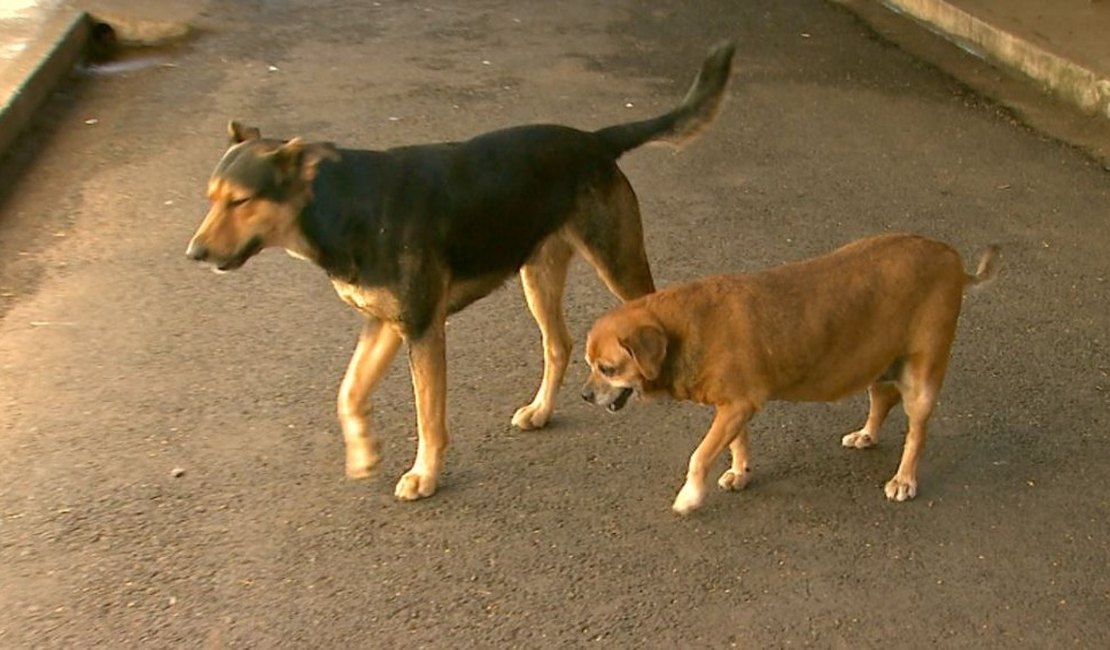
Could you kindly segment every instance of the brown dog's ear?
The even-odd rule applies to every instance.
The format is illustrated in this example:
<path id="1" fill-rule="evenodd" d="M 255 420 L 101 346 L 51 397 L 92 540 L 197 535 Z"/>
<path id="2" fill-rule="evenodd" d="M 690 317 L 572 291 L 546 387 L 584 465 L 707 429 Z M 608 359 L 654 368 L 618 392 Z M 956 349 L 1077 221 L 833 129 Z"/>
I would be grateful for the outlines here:
<path id="1" fill-rule="evenodd" d="M 657 379 L 661 371 L 663 362 L 666 356 L 667 346 L 667 339 L 663 329 L 653 325 L 645 325 L 637 328 L 632 334 L 627 337 L 620 339 L 620 343 L 633 359 L 645 380 L 652 381 Z"/>
<path id="2" fill-rule="evenodd" d="M 282 145 L 270 155 L 275 165 L 279 170 L 283 180 L 298 178 L 306 182 L 311 182 L 316 176 L 318 165 L 325 160 L 339 160 L 339 153 L 332 145 L 324 143 L 305 144 L 300 137 L 295 137 Z"/>
<path id="3" fill-rule="evenodd" d="M 228 132 L 230 144 L 237 144 L 249 140 L 261 139 L 261 134 L 258 128 L 245 126 L 234 120 L 229 122 L 228 127 Z"/>

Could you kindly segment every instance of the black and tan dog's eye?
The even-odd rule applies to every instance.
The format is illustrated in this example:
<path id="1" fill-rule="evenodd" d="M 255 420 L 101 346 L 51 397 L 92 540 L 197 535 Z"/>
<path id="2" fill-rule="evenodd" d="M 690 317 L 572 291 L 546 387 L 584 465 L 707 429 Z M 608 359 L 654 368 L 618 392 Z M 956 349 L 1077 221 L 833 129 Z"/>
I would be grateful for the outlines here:
<path id="1" fill-rule="evenodd" d="M 602 375 L 606 377 L 610 377 L 614 375 L 616 371 L 614 367 L 605 365 L 599 365 L 598 370 Z"/>
<path id="2" fill-rule="evenodd" d="M 251 197 L 244 197 L 242 198 L 236 199 L 228 201 L 228 208 L 235 208 L 243 205 L 249 201 Z"/>

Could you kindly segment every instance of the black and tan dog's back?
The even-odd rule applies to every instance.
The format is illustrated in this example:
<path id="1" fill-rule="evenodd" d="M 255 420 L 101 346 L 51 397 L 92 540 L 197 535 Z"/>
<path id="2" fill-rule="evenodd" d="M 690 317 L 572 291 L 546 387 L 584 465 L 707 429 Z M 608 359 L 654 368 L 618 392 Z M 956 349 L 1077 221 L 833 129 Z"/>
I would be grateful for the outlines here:
<path id="1" fill-rule="evenodd" d="M 382 151 L 339 149 L 327 144 L 262 138 L 258 130 L 231 123 L 231 144 L 208 181 L 211 209 L 189 244 L 187 255 L 223 271 L 235 269 L 266 247 L 279 247 L 322 266 L 342 298 L 368 319 L 339 391 L 338 411 L 347 448 L 347 474 L 364 477 L 379 460 L 379 444 L 370 429 L 366 400 L 403 342 L 407 342 L 418 416 L 418 443 L 415 463 L 396 485 L 395 496 L 408 501 L 434 494 L 448 439 L 445 423 L 446 384 L 444 326 L 447 315 L 490 293 L 518 269 L 530 308 L 541 329 L 544 349 L 544 376 L 533 401 L 517 410 L 511 422 L 522 429 L 541 427 L 548 422 L 572 347 L 561 304 L 568 264 L 575 251 L 584 255 L 615 295 L 626 301 L 654 290 L 644 246 L 637 196 L 615 162 L 623 153 L 651 141 L 685 142 L 707 127 L 720 107 L 730 71 L 734 45 L 725 42 L 710 51 L 692 88 L 678 108 L 658 117 L 588 132 L 557 125 L 531 125 L 492 132 L 464 142 L 403 147 Z"/>
<path id="2" fill-rule="evenodd" d="M 841 438 L 844 447 L 871 447 L 888 412 L 901 400 L 910 423 L 899 468 L 884 488 L 887 498 L 901 502 L 917 495 L 917 462 L 926 437 L 926 426 L 944 379 L 965 288 L 991 281 L 997 270 L 997 248 L 985 249 L 975 275 L 966 275 L 959 255 L 947 244 L 917 236 L 897 234 L 861 239 L 823 256 L 751 274 L 712 277 L 666 288 L 616 308 L 598 319 L 588 335 L 586 355 L 592 371 L 582 397 L 612 410 L 620 410 L 632 393 L 660 394 L 716 406 L 716 416 L 708 433 L 691 456 L 685 484 L 674 501 L 674 511 L 685 514 L 701 505 L 707 471 L 726 446 L 732 451 L 732 466 L 717 481 L 723 489 L 740 490 L 749 481 L 747 421 L 769 400 L 832 401 L 868 388 L 871 409 L 864 427 Z"/>

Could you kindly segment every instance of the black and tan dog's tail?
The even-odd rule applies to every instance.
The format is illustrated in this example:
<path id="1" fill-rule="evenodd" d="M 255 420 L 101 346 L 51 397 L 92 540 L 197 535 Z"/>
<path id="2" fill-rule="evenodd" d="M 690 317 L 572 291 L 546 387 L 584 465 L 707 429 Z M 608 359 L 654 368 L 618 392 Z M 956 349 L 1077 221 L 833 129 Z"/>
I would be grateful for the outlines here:
<path id="1" fill-rule="evenodd" d="M 736 45 L 729 40 L 713 46 L 704 62 L 694 83 L 681 104 L 673 110 L 656 118 L 611 126 L 595 132 L 598 137 L 607 143 L 617 158 L 625 152 L 652 141 L 664 141 L 679 147 L 696 137 L 709 126 L 719 111 L 725 95 L 725 89 L 731 73 L 731 64 Z"/>
<path id="2" fill-rule="evenodd" d="M 981 250 L 978 255 L 978 262 L 977 269 L 975 274 L 966 274 L 965 287 L 969 289 L 981 287 L 991 282 L 997 277 L 1000 264 L 1000 248 L 996 245 L 990 245 Z"/>

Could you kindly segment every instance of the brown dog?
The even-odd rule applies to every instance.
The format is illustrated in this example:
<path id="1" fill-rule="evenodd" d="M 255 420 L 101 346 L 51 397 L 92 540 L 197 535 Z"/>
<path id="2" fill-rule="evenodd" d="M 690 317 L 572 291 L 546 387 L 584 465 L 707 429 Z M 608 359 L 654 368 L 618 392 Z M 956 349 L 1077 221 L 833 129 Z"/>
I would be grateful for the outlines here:
<path id="1" fill-rule="evenodd" d="M 596 322 L 588 336 L 586 359 L 592 371 L 581 396 L 612 411 L 620 410 L 633 392 L 648 395 L 662 394 L 716 406 L 716 415 L 710 429 L 690 458 L 686 480 L 672 507 L 683 515 L 702 504 L 706 474 L 726 445 L 732 453 L 731 467 L 718 479 L 720 488 L 741 490 L 749 480 L 746 424 L 767 400 L 832 401 L 868 388 L 871 408 L 864 428 L 842 437 L 844 447 L 865 448 L 874 445 L 889 410 L 901 400 L 910 423 L 899 468 L 885 487 L 886 498 L 899 502 L 915 497 L 917 489 L 916 466 L 926 437 L 926 426 L 944 378 L 965 288 L 989 282 L 997 272 L 998 248 L 993 246 L 981 252 L 976 275 L 965 274 L 960 256 L 946 244 L 912 235 L 892 234 L 858 240 L 826 255 L 753 274 L 712 277 L 664 289 L 613 309 Z"/>

